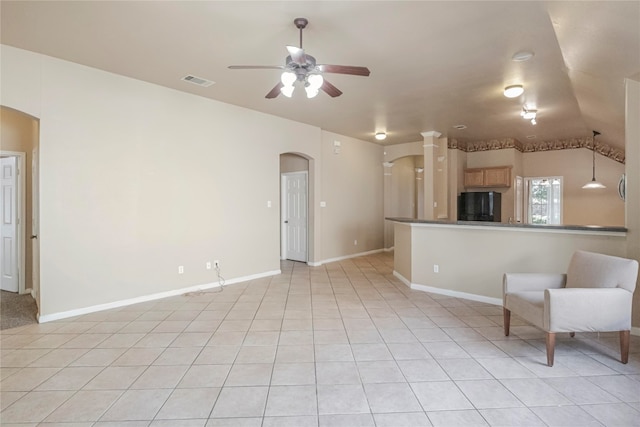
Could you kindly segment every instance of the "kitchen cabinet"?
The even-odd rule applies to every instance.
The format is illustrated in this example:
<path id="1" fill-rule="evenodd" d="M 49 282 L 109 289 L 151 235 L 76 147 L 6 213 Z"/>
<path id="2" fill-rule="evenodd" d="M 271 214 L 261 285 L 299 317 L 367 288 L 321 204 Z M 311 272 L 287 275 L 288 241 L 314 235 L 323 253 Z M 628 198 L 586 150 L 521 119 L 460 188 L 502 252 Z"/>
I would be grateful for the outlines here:
<path id="1" fill-rule="evenodd" d="M 494 187 L 511 187 L 511 166 L 501 166 L 499 167 L 464 169 L 464 186 L 467 188 Z"/>

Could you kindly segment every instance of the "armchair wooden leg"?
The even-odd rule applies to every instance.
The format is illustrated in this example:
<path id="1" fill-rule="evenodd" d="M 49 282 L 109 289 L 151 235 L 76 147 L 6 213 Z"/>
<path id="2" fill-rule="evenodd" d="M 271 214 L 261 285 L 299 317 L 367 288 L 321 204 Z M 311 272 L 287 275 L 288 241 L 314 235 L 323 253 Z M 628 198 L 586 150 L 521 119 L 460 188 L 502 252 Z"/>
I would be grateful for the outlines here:
<path id="1" fill-rule="evenodd" d="M 549 367 L 552 367 L 554 362 L 554 354 L 555 342 L 556 334 L 551 332 L 547 332 L 546 337 L 547 363 Z"/>
<path id="2" fill-rule="evenodd" d="M 623 364 L 627 364 L 629 355 L 630 337 L 630 333 L 629 329 L 624 331 L 620 331 L 620 341 L 621 357 L 621 361 Z"/>
<path id="3" fill-rule="evenodd" d="M 505 336 L 509 336 L 510 330 L 510 320 L 511 314 L 510 310 L 509 310 L 504 307 L 503 308 L 503 318 L 504 330 Z"/>

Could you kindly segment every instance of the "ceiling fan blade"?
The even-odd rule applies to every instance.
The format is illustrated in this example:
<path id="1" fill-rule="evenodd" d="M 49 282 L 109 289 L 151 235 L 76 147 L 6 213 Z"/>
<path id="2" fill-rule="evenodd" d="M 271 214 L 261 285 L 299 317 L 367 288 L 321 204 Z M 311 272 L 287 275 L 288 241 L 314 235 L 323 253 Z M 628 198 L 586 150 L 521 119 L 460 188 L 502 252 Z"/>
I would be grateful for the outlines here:
<path id="1" fill-rule="evenodd" d="M 305 53 L 303 49 L 293 46 L 286 46 L 287 49 L 291 57 L 293 62 L 301 66 L 306 65 L 307 62 Z"/>
<path id="2" fill-rule="evenodd" d="M 278 82 L 274 88 L 269 91 L 265 97 L 265 98 L 270 99 L 276 98 L 281 92 L 280 89 L 285 86 L 281 83 L 283 82 Z"/>
<path id="3" fill-rule="evenodd" d="M 363 76 L 369 76 L 370 72 L 368 68 L 364 67 L 356 66 L 349 66 L 326 64 L 322 64 L 317 66 L 318 69 L 323 72 L 330 73 L 345 74 Z"/>
<path id="4" fill-rule="evenodd" d="M 332 84 L 330 83 L 325 79 L 324 80 L 323 84 L 320 89 L 327 93 L 328 95 L 332 97 L 336 97 L 340 96 L 343 92 L 341 91 Z"/>
<path id="5" fill-rule="evenodd" d="M 249 65 L 233 65 L 228 67 L 230 69 L 283 69 L 286 67 L 282 66 L 269 66 Z"/>

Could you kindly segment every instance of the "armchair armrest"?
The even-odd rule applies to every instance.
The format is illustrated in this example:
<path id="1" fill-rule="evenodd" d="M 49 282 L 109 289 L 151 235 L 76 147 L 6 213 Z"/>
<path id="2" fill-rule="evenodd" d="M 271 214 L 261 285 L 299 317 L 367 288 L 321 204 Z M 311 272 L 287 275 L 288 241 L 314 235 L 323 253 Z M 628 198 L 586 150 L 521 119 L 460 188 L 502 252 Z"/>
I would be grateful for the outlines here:
<path id="1" fill-rule="evenodd" d="M 632 293 L 623 288 L 564 288 L 560 289 L 548 289 L 544 291 L 545 298 L 544 311 L 544 329 L 551 332 L 597 332 L 630 330 L 631 324 Z"/>
<path id="2" fill-rule="evenodd" d="M 542 291 L 546 289 L 557 288 L 564 288 L 566 281 L 566 274 L 529 273 L 506 273 L 503 277 L 503 294 L 525 291 Z"/>

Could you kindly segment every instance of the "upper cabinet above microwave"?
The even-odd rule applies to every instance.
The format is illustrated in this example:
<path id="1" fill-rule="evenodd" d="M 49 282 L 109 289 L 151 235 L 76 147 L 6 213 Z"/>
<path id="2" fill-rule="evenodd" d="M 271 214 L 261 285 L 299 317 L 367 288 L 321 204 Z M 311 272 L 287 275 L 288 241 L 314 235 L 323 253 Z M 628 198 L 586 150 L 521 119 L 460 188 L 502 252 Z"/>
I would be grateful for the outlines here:
<path id="1" fill-rule="evenodd" d="M 499 167 L 464 169 L 464 187 L 469 188 L 492 187 L 511 187 L 511 166 L 501 166 Z"/>

